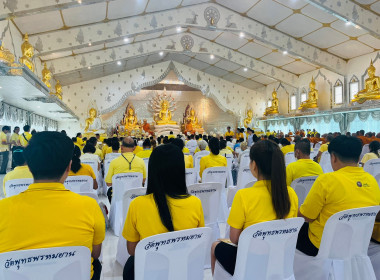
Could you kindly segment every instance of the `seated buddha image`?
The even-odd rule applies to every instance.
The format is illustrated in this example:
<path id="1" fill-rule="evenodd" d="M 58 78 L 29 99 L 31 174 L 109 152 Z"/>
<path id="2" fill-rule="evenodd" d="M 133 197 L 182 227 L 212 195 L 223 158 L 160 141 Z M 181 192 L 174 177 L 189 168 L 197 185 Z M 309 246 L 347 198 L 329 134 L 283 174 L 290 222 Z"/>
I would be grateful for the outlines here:
<path id="1" fill-rule="evenodd" d="M 160 105 L 161 107 L 161 109 L 158 114 L 158 118 L 156 121 L 157 125 L 176 125 L 177 123 L 178 122 L 172 121 L 172 113 L 170 109 L 169 108 L 169 103 L 167 100 L 163 100 Z"/>
<path id="2" fill-rule="evenodd" d="M 310 89 L 309 93 L 308 94 L 308 99 L 301 103 L 299 109 L 300 110 L 302 110 L 312 108 L 318 108 L 318 103 L 317 105 L 318 99 L 318 90 L 314 87 L 316 87 L 316 84 L 313 77 L 312 80 L 309 85 Z"/>
<path id="3" fill-rule="evenodd" d="M 32 59 L 34 55 L 34 50 L 33 46 L 29 43 L 28 39 L 28 34 L 26 33 L 24 37 L 24 41 L 22 45 L 21 46 L 22 56 L 19 61 L 20 61 L 20 63 L 26 66 L 27 66 L 33 73 L 35 68 L 33 63 L 32 60 Z"/>
<path id="4" fill-rule="evenodd" d="M 371 100 L 380 99 L 380 78 L 379 76 L 375 76 L 376 70 L 374 66 L 372 60 L 371 63 L 368 69 L 367 68 L 368 76 L 369 76 L 365 81 L 365 88 L 357 93 L 354 98 L 351 102 L 357 102 L 361 104 L 368 100 Z"/>
<path id="5" fill-rule="evenodd" d="M 97 115 L 97 111 L 95 108 L 91 108 L 89 111 L 89 119 L 88 117 L 85 121 L 85 133 L 97 133 L 102 134 L 100 133 L 105 133 L 105 131 L 101 129 L 102 125 L 100 118 Z"/>
<path id="6" fill-rule="evenodd" d="M 251 121 L 252 123 L 253 116 L 253 112 L 251 109 L 247 111 L 247 115 L 245 119 L 244 120 L 244 127 L 246 128 L 250 127 Z M 272 103 L 273 105 L 273 102 Z"/>
<path id="7" fill-rule="evenodd" d="M 129 106 L 126 111 L 124 119 L 125 130 L 130 131 L 134 129 L 138 128 L 138 120 L 134 110 L 133 107 Z"/>
<path id="8" fill-rule="evenodd" d="M 277 93 L 275 89 L 274 89 L 272 93 L 272 105 L 269 107 L 267 107 L 264 113 L 265 116 L 276 114 L 280 113 L 279 112 L 278 110 L 279 102 L 277 97 Z"/>
<path id="9" fill-rule="evenodd" d="M 191 109 L 188 116 L 187 117 L 187 123 L 190 122 L 192 126 L 192 128 L 196 131 L 198 130 L 196 129 L 201 129 L 202 127 L 201 123 L 199 122 L 197 117 L 196 114 L 195 110 L 192 107 Z"/>

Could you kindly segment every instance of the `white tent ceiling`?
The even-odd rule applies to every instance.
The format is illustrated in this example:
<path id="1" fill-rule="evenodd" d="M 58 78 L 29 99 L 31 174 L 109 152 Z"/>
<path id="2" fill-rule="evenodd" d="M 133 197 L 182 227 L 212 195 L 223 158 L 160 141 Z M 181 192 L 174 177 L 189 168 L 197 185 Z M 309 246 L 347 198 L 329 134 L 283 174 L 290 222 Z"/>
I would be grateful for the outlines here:
<path id="1" fill-rule="evenodd" d="M 163 61 L 172 60 L 254 90 L 277 80 L 291 84 L 293 77 L 322 67 L 344 74 L 344 65 L 348 59 L 354 58 L 380 49 L 380 1 L 368 0 L 347 1 L 351 12 L 333 7 L 339 7 L 338 0 L 315 1 L 311 0 L 219 0 L 212 1 L 200 0 L 76 0 L 6 0 L 4 4 L 5 9 L 0 12 L 0 20 L 4 20 L 12 16 L 12 20 L 22 34 L 29 33 L 31 41 L 38 51 L 37 55 L 42 61 L 54 66 L 56 78 L 60 79 L 63 85 L 75 83 Z M 193 39 L 194 47 L 190 52 L 180 46 L 183 35 L 188 35 Z M 208 26 L 205 17 L 210 16 L 220 20 L 214 27 Z M 369 20 L 365 21 L 354 13 L 364 13 Z M 139 48 L 144 45 L 144 51 L 136 52 L 134 48 Z M 97 61 L 91 61 L 91 56 L 98 57 Z M 112 54 L 104 56 L 108 50 Z"/>

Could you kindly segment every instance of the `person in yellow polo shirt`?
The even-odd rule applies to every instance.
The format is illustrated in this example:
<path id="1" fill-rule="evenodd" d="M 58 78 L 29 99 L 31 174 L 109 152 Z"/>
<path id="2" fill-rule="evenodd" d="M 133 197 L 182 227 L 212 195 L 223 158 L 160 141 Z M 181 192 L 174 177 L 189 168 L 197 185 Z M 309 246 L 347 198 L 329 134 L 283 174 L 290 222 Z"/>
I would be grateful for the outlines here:
<path id="1" fill-rule="evenodd" d="M 233 149 L 230 149 L 227 145 L 227 141 L 225 140 L 220 140 L 220 149 L 219 154 L 223 156 L 226 156 L 226 154 L 231 154 L 234 152 L 230 151 Z"/>
<path id="2" fill-rule="evenodd" d="M 20 135 L 19 141 L 20 139 L 20 144 L 24 147 L 26 147 L 27 146 L 29 142 L 32 137 L 32 134 L 30 134 L 30 129 L 31 129 L 30 125 L 25 125 L 23 128 L 24 132 Z"/>
<path id="3" fill-rule="evenodd" d="M 281 150 L 283 153 L 285 155 L 290 152 L 294 152 L 294 144 L 291 144 L 286 138 L 282 138 L 280 141 L 280 143 L 282 146 Z"/>
<path id="4" fill-rule="evenodd" d="M 295 144 L 295 150 L 294 154 L 297 159 L 297 161 L 289 164 L 286 168 L 286 177 L 287 185 L 290 186 L 293 181 L 301 177 L 316 176 L 323 174 L 323 170 L 319 164 L 310 159 L 310 141 L 307 139 L 302 139 Z"/>
<path id="5" fill-rule="evenodd" d="M 31 173 L 29 170 L 28 166 L 26 165 L 26 161 L 24 155 L 24 149 L 23 147 L 19 147 L 13 151 L 13 161 L 15 165 L 15 167 L 13 171 L 8 172 L 5 176 L 3 180 L 3 188 L 4 196 L 7 197 L 5 187 L 6 182 L 11 180 L 29 178 L 33 178 Z"/>
<path id="6" fill-rule="evenodd" d="M 330 143 L 334 138 L 335 137 L 331 134 L 328 134 L 326 137 L 326 143 L 324 144 L 322 144 L 316 157 L 318 162 L 320 162 L 320 160 L 322 153 L 328 151 L 328 147 Z"/>
<path id="7" fill-rule="evenodd" d="M 143 182 L 142 186 L 144 185 L 146 178 L 146 166 L 143 160 L 137 156 L 133 153 L 136 143 L 131 137 L 127 137 L 123 140 L 121 149 L 122 155 L 118 157 L 111 161 L 108 171 L 106 175 L 105 181 L 108 187 L 110 187 L 107 192 L 107 195 L 110 201 L 112 197 L 112 177 L 117 174 L 124 173 L 135 172 L 142 173 L 143 177 Z"/>
<path id="8" fill-rule="evenodd" d="M 10 143 L 8 141 L 7 135 L 10 131 L 10 127 L 8 126 L 4 126 L 3 125 L 2 130 L 0 133 L 0 153 L 1 159 L 0 170 L 0 174 L 6 174 L 6 170 L 8 165 L 9 157 L 9 145 Z"/>
<path id="9" fill-rule="evenodd" d="M 98 185 L 97 183 L 96 176 L 91 166 L 87 164 L 82 164 L 80 159 L 81 153 L 79 147 L 75 146 L 74 149 L 72 159 L 71 167 L 68 176 L 90 176 L 93 180 L 93 189 L 96 190 L 98 189 Z"/>
<path id="10" fill-rule="evenodd" d="M 227 136 L 233 137 L 234 136 L 234 132 L 230 130 L 232 129 L 231 128 L 229 125 L 227 128 L 227 132 L 225 133 L 225 137 L 229 137 Z"/>
<path id="11" fill-rule="evenodd" d="M 104 159 L 103 155 L 102 150 L 99 149 L 97 144 L 97 140 L 96 137 L 91 137 L 87 142 L 87 144 L 89 144 L 95 147 L 95 152 L 94 154 L 98 156 L 101 161 Z"/>
<path id="12" fill-rule="evenodd" d="M 149 158 L 152 152 L 151 148 L 151 144 L 150 139 L 149 140 L 148 138 L 144 140 L 143 145 L 143 151 L 138 152 L 136 155 L 137 156 L 141 158 Z"/>
<path id="13" fill-rule="evenodd" d="M 30 185 L 28 189 L 21 194 L 0 200 L 0 212 L 3 216 L 0 220 L 0 253 L 21 250 L 69 246 L 86 246 L 90 251 L 93 259 L 91 273 L 92 280 L 100 280 L 101 264 L 98 259 L 100 255 L 102 243 L 105 237 L 105 219 L 99 206 L 93 198 L 83 196 L 65 189 L 63 183 L 67 177 L 70 169 L 70 164 L 74 146 L 71 139 L 59 132 L 41 132 L 33 136 L 24 152 L 27 163 L 34 179 L 34 184 Z"/>
<path id="14" fill-rule="evenodd" d="M 212 247 L 212 259 L 211 264 L 213 272 L 216 260 L 220 263 L 229 274 L 233 275 L 235 267 L 237 251 L 239 246 L 238 242 L 240 235 L 246 227 L 262 222 L 297 217 L 298 198 L 295 192 L 291 187 L 287 187 L 285 179 L 285 166 L 284 157 L 277 144 L 268 140 L 264 140 L 253 145 L 250 151 L 250 169 L 253 176 L 258 180 L 252 187 L 239 190 L 235 195 L 227 223 L 230 225 L 230 240 L 235 246 L 229 244 L 224 242 L 215 242 Z"/>
<path id="15" fill-rule="evenodd" d="M 151 155 L 149 163 L 149 177 L 146 195 L 135 198 L 130 204 L 122 233 L 123 237 L 127 240 L 127 249 L 130 255 L 128 260 L 125 265 L 123 273 L 123 279 L 134 279 L 134 263 L 135 249 L 139 241 L 150 236 L 173 231 L 204 227 L 204 216 L 201 202 L 199 198 L 189 195 L 186 185 L 184 158 L 182 150 L 173 144 L 169 144 L 156 147 Z"/>
<path id="16" fill-rule="evenodd" d="M 304 217 L 306 221 L 299 233 L 297 244 L 297 249 L 310 256 L 317 256 L 320 245 L 325 224 L 332 214 L 348 209 L 364 207 L 375 206 L 380 204 L 380 190 L 377 182 L 375 178 L 360 167 L 358 167 L 358 163 L 362 148 L 362 144 L 358 138 L 345 136 L 338 136 L 331 141 L 328 148 L 331 158 L 331 162 L 334 172 L 323 174 L 318 177 L 311 189 L 304 202 L 299 209 L 299 216 Z"/>
<path id="17" fill-rule="evenodd" d="M 81 132 L 77 133 L 76 137 L 77 139 L 77 143 L 81 149 L 84 147 L 84 142 L 82 138 L 83 137 L 81 133 L 79 133 Z"/>
<path id="18" fill-rule="evenodd" d="M 204 170 L 211 167 L 227 167 L 227 158 L 219 154 L 220 152 L 220 143 L 218 139 L 214 137 L 210 139 L 209 144 L 210 154 L 206 156 L 203 156 L 200 161 L 200 170 L 199 174 L 201 178 Z"/>

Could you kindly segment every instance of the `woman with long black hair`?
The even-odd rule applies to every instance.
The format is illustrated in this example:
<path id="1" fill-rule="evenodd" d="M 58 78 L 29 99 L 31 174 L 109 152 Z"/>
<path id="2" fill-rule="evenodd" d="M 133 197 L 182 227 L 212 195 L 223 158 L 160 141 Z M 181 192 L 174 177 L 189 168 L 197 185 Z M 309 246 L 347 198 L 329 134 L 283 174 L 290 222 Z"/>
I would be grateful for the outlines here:
<path id="1" fill-rule="evenodd" d="M 171 144 L 158 146 L 154 149 L 150 157 L 149 164 L 148 183 L 146 195 L 135 198 L 130 204 L 122 235 L 127 241 L 127 248 L 128 252 L 131 256 L 125 265 L 123 275 L 124 280 L 134 279 L 134 261 L 135 249 L 139 241 L 150 236 L 173 231 L 182 230 L 200 227 L 204 227 L 204 219 L 201 201 L 196 197 L 189 195 L 186 187 L 185 168 L 184 156 L 180 148 Z"/>
<path id="2" fill-rule="evenodd" d="M 234 273 L 237 251 L 238 242 L 240 235 L 245 228 L 257 223 L 279 219 L 297 217 L 298 207 L 298 198 L 294 190 L 286 185 L 286 178 L 284 156 L 276 143 L 268 140 L 263 140 L 253 145 L 250 151 L 250 168 L 252 175 L 259 180 L 251 187 L 240 190 L 236 193 L 227 222 L 230 226 L 230 241 L 234 246 L 225 242 L 215 242 L 212 247 L 212 272 L 217 259 L 226 271 L 233 275 Z"/>

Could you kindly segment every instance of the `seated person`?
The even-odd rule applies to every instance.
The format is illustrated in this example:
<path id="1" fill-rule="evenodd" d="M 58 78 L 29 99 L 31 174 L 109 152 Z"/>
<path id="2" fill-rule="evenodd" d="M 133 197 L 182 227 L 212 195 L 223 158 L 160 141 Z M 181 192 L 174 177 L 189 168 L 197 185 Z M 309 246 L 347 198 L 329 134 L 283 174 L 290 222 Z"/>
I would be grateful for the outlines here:
<path id="1" fill-rule="evenodd" d="M 174 145 L 164 145 L 156 148 L 152 153 L 149 163 L 149 177 L 146 195 L 135 198 L 130 204 L 124 227 L 122 234 L 127 241 L 127 249 L 130 256 L 124 267 L 123 276 L 123 280 L 129 280 L 134 279 L 134 261 L 135 249 L 139 241 L 150 236 L 173 231 L 182 230 L 200 227 L 204 227 L 204 216 L 201 201 L 196 197 L 189 195 L 186 186 L 184 156 L 181 149 Z"/>
<path id="2" fill-rule="evenodd" d="M 197 144 L 198 146 L 195 151 L 195 153 L 199 153 L 197 152 L 208 150 L 208 143 L 204 140 L 199 140 Z"/>
<path id="3" fill-rule="evenodd" d="M 220 140 L 220 152 L 219 152 L 220 154 L 225 156 L 226 154 L 230 154 L 234 153 L 228 148 L 230 147 L 227 147 L 227 141 L 225 140 Z"/>
<path id="4" fill-rule="evenodd" d="M 193 168 L 193 157 L 190 155 L 184 155 L 185 167 L 186 168 Z M 173 139 L 172 144 L 176 146 L 182 150 L 183 150 L 184 147 L 184 143 L 182 139 L 176 138 L 177 139 Z"/>
<path id="5" fill-rule="evenodd" d="M 134 138 L 135 144 L 135 150 L 132 152 L 136 155 L 138 155 L 136 154 L 140 152 L 143 151 L 143 147 L 142 147 L 137 144 L 137 140 L 135 139 Z"/>
<path id="6" fill-rule="evenodd" d="M 328 147 L 331 159 L 331 164 L 334 172 L 323 174 L 319 176 L 313 185 L 304 202 L 299 209 L 298 215 L 305 218 L 306 221 L 300 230 L 297 243 L 297 249 L 309 256 L 317 256 L 320 245 L 324 227 L 329 217 L 338 212 L 349 209 L 364 207 L 375 206 L 380 204 L 380 190 L 377 182 L 375 178 L 360 167 L 358 167 L 358 163 L 362 148 L 361 142 L 357 137 L 339 136 L 331 141 Z"/>
<path id="7" fill-rule="evenodd" d="M 322 153 L 328 151 L 328 147 L 330 143 L 334 138 L 335 137 L 331 134 L 329 134 L 324 138 L 326 139 L 326 143 L 324 144 L 322 144 L 316 157 L 318 162 L 320 162 L 320 160 Z"/>
<path id="8" fill-rule="evenodd" d="M 107 148 L 106 153 L 106 154 L 113 153 L 121 153 L 120 147 L 120 143 L 118 138 L 117 137 L 113 137 L 110 141 L 110 146 Z"/>
<path id="9" fill-rule="evenodd" d="M 143 151 L 142 151 L 139 152 L 135 155 L 141 158 L 149 158 L 152 152 L 151 147 L 151 143 L 150 138 L 149 140 L 148 138 L 144 140 L 142 146 L 143 144 Z"/>
<path id="10" fill-rule="evenodd" d="M 191 139 L 186 143 L 186 147 L 189 149 L 190 153 L 195 153 L 195 151 L 198 147 L 197 146 L 197 142 L 194 138 L 196 137 L 192 134 L 189 138 Z"/>
<path id="11" fill-rule="evenodd" d="M 103 155 L 102 150 L 98 148 L 98 144 L 97 139 L 96 137 L 91 137 L 87 142 L 87 144 L 89 144 L 95 147 L 95 151 L 94 154 L 98 155 L 100 160 L 102 161 L 104 159 Z"/>
<path id="12" fill-rule="evenodd" d="M 26 161 L 24 155 L 24 148 L 20 146 L 18 147 L 13 152 L 13 162 L 16 166 L 13 171 L 8 172 L 5 176 L 3 180 L 3 188 L 4 196 L 6 196 L 5 183 L 10 180 L 18 179 L 33 178 L 32 174 L 29 169 L 26 163 Z"/>
<path id="13" fill-rule="evenodd" d="M 379 152 L 380 147 L 380 143 L 377 141 L 373 141 L 369 144 L 369 148 L 370 152 L 365 154 L 362 159 L 361 162 L 363 164 L 363 168 L 366 162 L 371 159 L 376 159 L 380 157 Z"/>
<path id="14" fill-rule="evenodd" d="M 27 163 L 34 179 L 34 183 L 22 194 L 0 200 L 0 212 L 3 216 L 0 220 L 0 253 L 21 250 L 69 246 L 85 246 L 91 251 L 92 261 L 91 276 L 93 280 L 100 280 L 101 264 L 98 259 L 101 252 L 102 242 L 105 237 L 105 221 L 101 209 L 94 199 L 66 190 L 63 184 L 68 175 L 74 147 L 72 140 L 60 132 L 40 132 L 33 136 L 24 152 Z"/>
<path id="15" fill-rule="evenodd" d="M 259 180 L 251 187 L 239 190 L 235 195 L 227 223 L 230 225 L 230 239 L 232 243 L 238 245 L 239 236 L 245 228 L 257 223 L 279 219 L 292 218 L 297 216 L 298 200 L 296 193 L 291 187 L 287 187 L 285 177 L 285 166 L 284 157 L 277 144 L 267 140 L 263 140 L 252 146 L 250 153 L 250 169 L 254 177 Z M 232 275 L 234 274 L 237 252 L 238 248 L 227 243 L 218 241 L 213 244 L 212 249 L 212 271 L 214 271 L 216 259 L 223 266 L 226 271 Z"/>
<path id="16" fill-rule="evenodd" d="M 89 176 L 94 179 L 93 180 L 93 189 L 96 190 L 98 189 L 98 185 L 96 180 L 96 176 L 91 166 L 87 164 L 81 164 L 80 156 L 81 158 L 81 153 L 80 149 L 76 146 L 74 148 L 70 170 L 68 176 Z"/>
<path id="17" fill-rule="evenodd" d="M 220 143 L 218 139 L 214 137 L 212 138 L 211 138 L 209 142 L 210 154 L 206 156 L 203 156 L 200 161 L 200 176 L 202 179 L 202 172 L 208 168 L 215 167 L 227 167 L 227 158 L 221 155 L 219 155 L 220 151 Z"/>
<path id="18" fill-rule="evenodd" d="M 87 142 L 87 143 L 83 149 L 83 153 L 80 158 L 83 162 L 83 160 L 88 160 L 95 161 L 98 163 L 98 167 L 97 169 L 99 172 L 100 168 L 100 161 L 101 163 L 99 156 L 95 154 L 96 150 L 96 148 L 91 144 Z"/>
<path id="19" fill-rule="evenodd" d="M 294 154 L 297 159 L 297 161 L 289 164 L 286 168 L 286 177 L 287 185 L 290 186 L 293 181 L 301 177 L 316 176 L 323 174 L 323 170 L 319 164 L 310 159 L 310 141 L 307 139 L 302 139 L 295 144 L 295 150 Z"/>
<path id="20" fill-rule="evenodd" d="M 283 155 L 285 155 L 290 152 L 294 152 L 294 144 L 291 144 L 286 138 L 282 138 L 280 142 L 280 143 L 282 147 L 281 148 L 282 153 L 283 151 Z"/>

